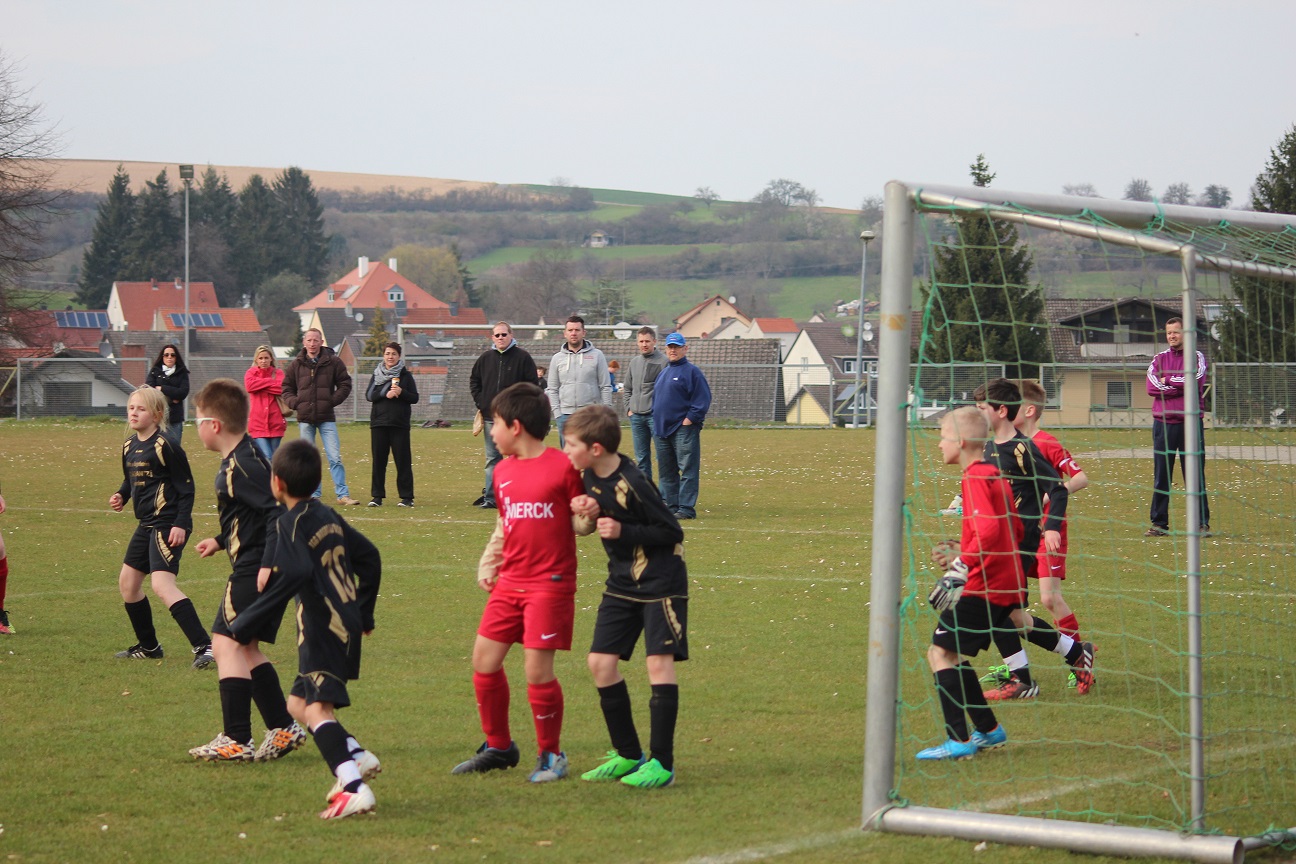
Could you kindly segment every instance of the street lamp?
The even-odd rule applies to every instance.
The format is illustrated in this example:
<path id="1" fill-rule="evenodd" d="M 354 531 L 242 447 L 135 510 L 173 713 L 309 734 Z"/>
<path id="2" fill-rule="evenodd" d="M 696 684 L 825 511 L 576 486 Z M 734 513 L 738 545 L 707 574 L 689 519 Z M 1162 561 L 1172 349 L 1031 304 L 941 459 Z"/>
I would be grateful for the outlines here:
<path id="1" fill-rule="evenodd" d="M 179 168 L 179 176 L 184 182 L 185 193 L 184 244 L 184 297 L 183 350 L 186 364 L 189 362 L 190 348 L 189 340 L 190 326 L 190 245 L 189 222 L 189 197 L 191 182 L 194 176 L 194 166 L 182 164 Z"/>
<path id="2" fill-rule="evenodd" d="M 862 372 L 862 365 L 863 343 L 865 339 L 864 313 L 867 266 L 867 250 L 869 242 L 875 238 L 875 233 L 870 230 L 863 230 L 860 235 L 862 243 L 862 256 L 861 283 L 858 313 L 858 325 L 856 329 L 857 348 L 854 373 L 853 428 L 859 428 L 859 406 Z"/>

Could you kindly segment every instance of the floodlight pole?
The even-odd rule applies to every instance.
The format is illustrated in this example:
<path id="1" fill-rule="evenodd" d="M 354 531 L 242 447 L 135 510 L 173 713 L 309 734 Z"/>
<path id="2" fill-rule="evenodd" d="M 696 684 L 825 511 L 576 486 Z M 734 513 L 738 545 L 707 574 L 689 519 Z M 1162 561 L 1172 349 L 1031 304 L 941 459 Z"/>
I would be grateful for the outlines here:
<path id="1" fill-rule="evenodd" d="M 867 262 L 867 251 L 869 242 L 876 236 L 872 230 L 863 230 L 860 235 L 862 251 L 861 282 L 856 333 L 857 349 L 856 353 L 854 373 L 853 428 L 859 428 L 859 403 L 861 384 L 862 358 L 864 335 L 864 311 L 866 284 Z"/>
<path id="2" fill-rule="evenodd" d="M 183 342 L 184 362 L 189 364 L 190 346 L 190 252 L 189 208 L 189 197 L 191 184 L 194 174 L 194 166 L 181 164 L 179 168 L 179 176 L 184 181 L 185 195 L 184 234 L 184 303 Z M 185 405 L 187 416 L 187 401 Z"/>

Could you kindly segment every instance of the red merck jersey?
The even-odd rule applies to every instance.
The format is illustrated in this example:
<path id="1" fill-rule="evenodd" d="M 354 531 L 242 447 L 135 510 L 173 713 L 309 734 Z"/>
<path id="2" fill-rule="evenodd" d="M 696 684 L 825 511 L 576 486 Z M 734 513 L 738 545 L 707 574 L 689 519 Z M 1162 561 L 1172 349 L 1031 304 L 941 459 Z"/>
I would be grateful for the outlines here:
<path id="1" fill-rule="evenodd" d="M 963 514 L 960 558 L 968 567 L 968 579 L 963 595 L 983 597 L 995 605 L 1009 605 L 1025 602 L 1025 578 L 1020 559 L 1020 547 L 1024 534 L 1023 525 L 1015 510 L 1011 485 L 993 465 L 979 461 L 968 466 L 962 478 Z"/>
<path id="2" fill-rule="evenodd" d="M 506 458 L 497 464 L 493 478 L 495 496 L 504 530 L 504 544 L 496 589 L 535 591 L 574 594 L 576 590 L 577 557 L 570 502 L 575 497 L 585 494 L 582 480 L 566 455 L 554 448 L 546 448 L 540 456 L 530 459 Z"/>
<path id="3" fill-rule="evenodd" d="M 1049 433 L 1043 430 L 1038 430 L 1031 440 L 1038 448 L 1046 461 L 1055 468 L 1059 476 L 1065 480 L 1078 474 L 1082 470 L 1073 457 L 1057 439 Z M 1047 515 L 1049 502 L 1045 500 L 1044 505 L 1044 514 Z M 1065 537 L 1066 524 L 1064 520 L 1061 531 Z"/>

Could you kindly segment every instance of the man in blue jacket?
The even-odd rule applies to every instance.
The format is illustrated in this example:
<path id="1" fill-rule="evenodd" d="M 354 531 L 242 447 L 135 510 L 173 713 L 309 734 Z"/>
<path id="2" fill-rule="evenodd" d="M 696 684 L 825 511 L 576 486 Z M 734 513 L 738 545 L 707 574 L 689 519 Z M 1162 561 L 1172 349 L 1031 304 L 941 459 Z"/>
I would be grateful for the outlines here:
<path id="1" fill-rule="evenodd" d="M 668 364 L 657 377 L 653 390 L 653 425 L 659 464 L 659 487 L 667 506 L 680 519 L 695 519 L 699 488 L 700 466 L 700 432 L 711 403 L 711 392 L 705 377 L 699 369 L 688 361 L 686 339 L 676 331 L 665 338 L 665 350 Z"/>

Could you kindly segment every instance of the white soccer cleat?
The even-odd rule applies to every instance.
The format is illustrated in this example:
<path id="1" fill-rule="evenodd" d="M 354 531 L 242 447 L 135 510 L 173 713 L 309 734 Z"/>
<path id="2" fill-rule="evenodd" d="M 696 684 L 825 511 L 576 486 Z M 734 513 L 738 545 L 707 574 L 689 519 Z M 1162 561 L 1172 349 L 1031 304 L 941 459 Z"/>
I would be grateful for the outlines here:
<path id="1" fill-rule="evenodd" d="M 294 720 L 288 727 L 267 730 L 266 735 L 255 754 L 255 761 L 262 762 L 277 759 L 300 747 L 305 743 L 307 736 L 305 730 Z"/>
<path id="2" fill-rule="evenodd" d="M 342 792 L 334 796 L 328 807 L 319 814 L 320 819 L 338 819 L 350 816 L 373 811 L 376 804 L 375 796 L 369 786 L 362 783 L 356 792 Z"/>

